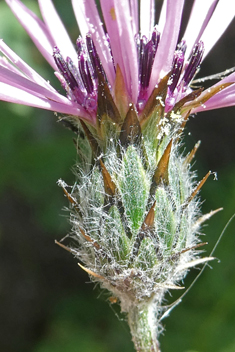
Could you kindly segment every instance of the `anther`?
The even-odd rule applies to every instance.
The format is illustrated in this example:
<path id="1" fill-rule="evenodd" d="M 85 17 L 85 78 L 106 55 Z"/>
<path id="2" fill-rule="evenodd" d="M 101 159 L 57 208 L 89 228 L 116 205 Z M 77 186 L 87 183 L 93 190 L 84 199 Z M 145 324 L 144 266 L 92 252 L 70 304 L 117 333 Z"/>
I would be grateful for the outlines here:
<path id="1" fill-rule="evenodd" d="M 68 65 L 61 55 L 60 50 L 56 47 L 55 47 L 53 52 L 53 56 L 56 64 L 60 72 L 63 76 L 70 88 L 73 90 L 76 88 L 74 87 L 78 87 L 78 83 L 75 78 L 73 74 L 69 69 Z"/>
<path id="2" fill-rule="evenodd" d="M 187 86 L 191 81 L 199 68 L 200 64 L 201 63 L 204 51 L 204 45 L 202 41 L 199 41 L 194 47 L 192 54 L 187 67 L 185 71 L 183 79 L 184 83 L 184 86 Z"/>

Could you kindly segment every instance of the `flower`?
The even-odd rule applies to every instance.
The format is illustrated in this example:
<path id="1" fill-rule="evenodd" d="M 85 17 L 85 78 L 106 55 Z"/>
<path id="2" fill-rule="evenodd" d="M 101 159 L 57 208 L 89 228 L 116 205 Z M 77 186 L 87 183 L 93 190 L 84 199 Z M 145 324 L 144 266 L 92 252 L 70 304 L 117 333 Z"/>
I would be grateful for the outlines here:
<path id="1" fill-rule="evenodd" d="M 158 337 L 162 330 L 161 318 L 169 312 L 163 304 L 165 295 L 170 289 L 183 289 L 179 285 L 189 268 L 210 261 L 212 257 L 201 258 L 198 248 L 205 244 L 200 242 L 200 225 L 220 209 L 201 216 L 198 192 L 209 177 L 210 171 L 197 185 L 189 164 L 197 151 L 198 143 L 185 158 L 179 151 L 181 136 L 189 114 L 235 104 L 235 73 L 231 74 L 205 91 L 201 87 L 193 91 L 191 84 L 203 60 L 232 20 L 235 12 L 235 4 L 228 0 L 195 0 L 184 35 L 179 42 L 184 0 L 164 0 L 158 26 L 154 26 L 154 0 L 140 1 L 140 15 L 136 0 L 99 0 L 106 28 L 102 23 L 94 0 L 71 0 L 81 34 L 77 40 L 75 50 L 51 1 L 38 0 L 44 22 L 39 19 L 18 0 L 5 0 L 53 69 L 66 93 L 66 97 L 60 94 L 4 44 L 0 42 L 0 50 L 10 61 L 0 58 L 0 99 L 56 111 L 65 114 L 80 131 L 77 135 L 78 160 L 76 182 L 69 193 L 67 184 L 60 179 L 59 183 L 70 203 L 70 219 L 72 226 L 72 236 L 77 245 L 71 248 L 57 242 L 76 256 L 80 261 L 79 265 L 96 281 L 111 292 L 127 316 L 136 350 L 140 352 L 159 351 Z"/>
<path id="2" fill-rule="evenodd" d="M 94 0 L 71 0 L 81 34 L 78 38 L 75 49 L 57 13 L 51 0 L 46 1 L 38 0 L 43 22 L 19 0 L 5 0 L 36 46 L 52 67 L 66 92 L 67 98 L 59 93 L 20 58 L 1 40 L 0 49 L 5 57 L 1 57 L 0 64 L 0 99 L 6 101 L 28 105 L 50 110 L 83 119 L 91 124 L 96 125 L 98 81 L 97 76 L 97 70 L 101 72 L 107 81 L 112 95 L 120 111 L 128 112 L 128 104 L 133 103 L 140 114 L 143 109 L 154 88 L 168 72 L 172 72 L 168 84 L 168 90 L 166 100 L 166 110 L 172 110 L 175 104 L 191 92 L 190 84 L 198 70 L 202 61 L 226 29 L 233 18 L 235 10 L 235 4 L 228 0 L 195 0 L 192 9 L 185 32 L 177 47 L 183 11 L 184 0 L 165 0 L 162 7 L 158 25 L 154 26 L 155 9 L 153 0 L 140 1 L 140 11 L 138 15 L 138 1 L 128 0 L 100 0 L 101 7 L 107 34 L 102 23 Z M 233 73 L 221 81 L 210 90 L 206 90 L 194 103 L 185 102 L 185 109 L 195 112 L 234 105 L 234 97 L 235 89 L 234 85 L 228 86 L 235 80 L 235 74 Z M 118 86 L 117 77 L 121 74 L 123 95 Z M 120 102 L 120 95 L 125 97 Z"/>

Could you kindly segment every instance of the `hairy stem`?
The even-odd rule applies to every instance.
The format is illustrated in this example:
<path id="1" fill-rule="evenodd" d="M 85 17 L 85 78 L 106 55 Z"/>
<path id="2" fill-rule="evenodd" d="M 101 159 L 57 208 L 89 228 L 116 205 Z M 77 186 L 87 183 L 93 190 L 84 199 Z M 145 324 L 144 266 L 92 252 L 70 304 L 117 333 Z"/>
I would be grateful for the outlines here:
<path id="1" fill-rule="evenodd" d="M 158 334 L 160 326 L 157 317 L 158 315 L 156 302 L 153 300 L 147 304 L 139 306 L 139 305 L 134 306 L 129 310 L 128 315 L 128 321 L 130 328 L 132 336 L 133 341 L 137 352 L 160 352 L 160 349 L 158 339 Z"/>

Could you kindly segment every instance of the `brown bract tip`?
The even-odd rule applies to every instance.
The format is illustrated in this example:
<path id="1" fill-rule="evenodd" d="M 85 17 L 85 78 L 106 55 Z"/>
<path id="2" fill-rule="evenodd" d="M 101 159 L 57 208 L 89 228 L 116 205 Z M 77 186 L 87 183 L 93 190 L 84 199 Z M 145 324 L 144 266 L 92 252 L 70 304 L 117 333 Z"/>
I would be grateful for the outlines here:
<path id="1" fill-rule="evenodd" d="M 155 185 L 155 187 L 161 183 L 168 184 L 168 168 L 170 156 L 173 140 L 174 139 L 172 139 L 167 146 L 159 162 L 153 177 L 153 182 Z"/>
<path id="2" fill-rule="evenodd" d="M 150 235 L 153 230 L 154 226 L 155 213 L 154 209 L 156 204 L 156 201 L 155 201 L 148 212 L 142 225 L 139 232 L 136 237 L 135 241 L 133 245 L 132 253 L 130 259 L 130 263 L 132 263 L 138 254 L 141 243 L 145 237 L 151 236 Z"/>
<path id="3" fill-rule="evenodd" d="M 102 160 L 100 158 L 99 162 L 100 160 L 101 169 L 104 183 L 105 193 L 108 195 L 113 197 L 115 195 L 116 191 L 116 186 L 114 182 L 113 182 L 110 174 L 109 173 Z"/>
<path id="4" fill-rule="evenodd" d="M 86 136 L 88 140 L 91 147 L 93 153 L 95 157 L 98 157 L 101 153 L 100 148 L 97 141 L 87 126 L 85 122 L 81 120 L 80 122 Z"/>
<path id="5" fill-rule="evenodd" d="M 97 115 L 98 123 L 101 124 L 104 117 L 109 117 L 110 120 L 117 124 L 121 123 L 121 118 L 118 110 L 117 107 L 114 102 L 108 86 L 106 81 L 102 74 L 99 72 L 97 72 L 98 78 L 98 90 Z"/>
<path id="6" fill-rule="evenodd" d="M 191 101 L 192 101 L 192 104 L 195 99 L 196 99 L 200 96 L 203 91 L 204 88 L 200 88 L 196 90 L 187 95 L 179 101 L 177 102 L 171 112 L 169 113 L 170 115 L 172 111 L 175 113 L 176 113 L 187 103 Z M 189 110 L 188 108 L 187 110 Z"/>
<path id="7" fill-rule="evenodd" d="M 119 138 L 122 147 L 126 148 L 131 144 L 139 144 L 142 135 L 139 120 L 137 115 L 137 111 L 132 103 L 128 111 L 122 126 Z"/>
<path id="8" fill-rule="evenodd" d="M 126 116 L 131 100 L 127 91 L 123 75 L 119 65 L 117 63 L 116 70 L 116 76 L 114 84 L 114 101 L 122 119 Z"/>
<path id="9" fill-rule="evenodd" d="M 161 113 L 159 114 L 161 115 L 163 114 L 165 106 L 165 99 L 167 94 L 168 84 L 169 79 L 171 74 L 171 72 L 170 72 L 164 77 L 163 77 L 159 83 L 154 89 L 147 102 L 146 103 L 144 108 L 142 112 L 140 113 L 139 118 L 141 126 L 145 124 L 148 121 L 152 114 L 154 110 L 159 109 Z"/>
<path id="10" fill-rule="evenodd" d="M 142 231 L 145 231 L 150 229 L 150 230 L 152 229 L 154 225 L 155 213 L 154 208 L 155 210 L 156 201 L 155 201 L 148 212 L 142 225 L 141 228 Z"/>
<path id="11" fill-rule="evenodd" d="M 193 149 L 191 151 L 187 156 L 184 161 L 184 165 L 186 165 L 190 164 L 196 153 L 201 143 L 200 139 L 195 145 Z"/>
<path id="12" fill-rule="evenodd" d="M 211 172 L 210 170 L 198 184 L 192 193 L 188 198 L 185 203 L 184 209 L 185 208 L 186 208 L 189 203 L 190 203 L 200 190 L 210 175 L 211 173 Z"/>
<path id="13" fill-rule="evenodd" d="M 73 250 L 66 246 L 56 240 L 55 239 L 55 243 L 62 248 L 71 253 L 73 252 Z"/>
<path id="14" fill-rule="evenodd" d="M 79 263 L 77 264 L 86 272 L 90 275 L 96 278 L 103 280 L 104 280 L 106 279 L 102 276 L 96 273 L 89 269 L 84 267 L 84 266 Z"/>
<path id="15" fill-rule="evenodd" d="M 209 88 L 202 93 L 199 97 L 195 99 L 190 103 L 185 105 L 182 109 L 184 112 L 184 109 L 190 110 L 202 105 L 213 96 L 234 83 L 235 82 L 227 82 L 229 83 L 225 83 Z"/>
<path id="16" fill-rule="evenodd" d="M 98 250 L 100 249 L 100 245 L 95 241 L 88 235 L 86 233 L 80 226 L 79 229 L 82 235 L 88 242 L 92 243 L 94 247 Z"/>

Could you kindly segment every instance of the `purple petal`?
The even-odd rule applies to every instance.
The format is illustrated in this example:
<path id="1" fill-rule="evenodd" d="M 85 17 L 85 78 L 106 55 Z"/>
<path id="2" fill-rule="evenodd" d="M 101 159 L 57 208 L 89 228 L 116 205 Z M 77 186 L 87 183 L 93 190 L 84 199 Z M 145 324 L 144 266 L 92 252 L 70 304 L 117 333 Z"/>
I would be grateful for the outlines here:
<path id="1" fill-rule="evenodd" d="M 167 2 L 169 0 L 164 0 L 162 5 L 160 15 L 158 24 L 157 28 L 160 33 L 162 33 L 165 25 L 166 19 Z"/>
<path id="2" fill-rule="evenodd" d="M 127 0 L 123 0 L 119 1 L 111 0 L 107 2 L 106 0 L 102 0 L 100 1 L 104 18 L 109 37 L 114 60 L 115 66 L 118 64 L 120 68 L 123 75 L 126 87 L 132 99 L 133 104 L 137 101 L 138 91 L 138 75 L 137 56 L 137 52 L 133 34 L 132 29 L 130 12 L 129 3 Z"/>
<path id="3" fill-rule="evenodd" d="M 55 44 L 53 40 L 44 23 L 30 10 L 22 3 L 18 0 L 6 0 L 6 2 L 22 26 L 27 32 L 40 52 L 54 69 L 57 69 L 52 56 L 53 48 Z"/>
<path id="4" fill-rule="evenodd" d="M 72 1 L 72 3 L 73 9 L 78 26 L 80 30 L 81 35 L 85 41 L 85 39 L 86 36 L 89 31 L 89 23 L 88 25 L 87 19 L 85 15 L 85 6 L 83 1 L 73 0 Z M 95 7 L 95 4 L 94 5 Z"/>
<path id="5" fill-rule="evenodd" d="M 235 84 L 234 84 L 230 86 L 221 91 L 211 98 L 204 104 L 192 110 L 192 113 L 197 113 L 197 112 L 210 110 L 217 109 L 225 107 L 234 106 L 235 104 Z"/>
<path id="6" fill-rule="evenodd" d="M 0 56 L 0 66 L 3 67 L 4 67 L 13 72 L 24 77 L 24 74 L 21 72 L 6 59 L 8 58 Z"/>
<path id="7" fill-rule="evenodd" d="M 0 81 L 3 82 L 10 84 L 13 86 L 18 87 L 44 97 L 61 102 L 62 103 L 67 101 L 66 97 L 62 96 L 58 93 L 51 90 L 49 90 L 31 81 L 26 78 L 11 71 L 6 68 L 0 66 Z"/>
<path id="8" fill-rule="evenodd" d="M 48 99 L 42 98 L 23 90 L 16 87 L 14 87 L 0 81 L 0 100 L 11 102 L 44 109 L 54 111 L 61 113 L 68 114 L 81 117 L 81 118 L 85 119 L 89 122 L 95 124 L 95 119 L 92 120 L 91 116 L 81 107 L 68 101 L 69 103 L 65 104 L 53 101 Z"/>
<path id="9" fill-rule="evenodd" d="M 115 64 L 116 67 L 117 63 L 119 65 L 123 75 L 126 83 L 127 83 L 125 70 L 122 53 L 121 46 L 122 45 L 121 40 L 119 33 L 118 23 L 117 21 L 114 4 L 114 0 L 111 0 L 107 2 L 107 0 L 100 0 L 100 2 L 107 30 L 110 39 L 110 43 L 114 60 Z"/>
<path id="10" fill-rule="evenodd" d="M 209 1 L 201 0 L 194 0 L 193 8 L 192 9 L 186 30 L 184 36 L 183 34 L 183 38 L 186 42 L 187 46 L 186 55 L 186 60 L 189 57 L 195 44 L 199 41 L 212 15 L 216 5 L 218 2 L 218 0 L 207 0 Z"/>
<path id="11" fill-rule="evenodd" d="M 178 39 L 184 2 L 184 0 L 167 0 L 167 5 L 166 22 L 162 34 L 152 69 L 152 73 L 149 86 L 149 93 L 150 95 L 155 86 L 159 81 L 160 78 L 164 76 L 170 71 Z"/>
<path id="12" fill-rule="evenodd" d="M 46 81 L 35 71 L 28 65 L 13 51 L 1 40 L 0 41 L 0 51 L 17 67 L 20 71 L 17 71 L 12 65 L 7 67 L 17 73 L 22 75 L 21 71 L 32 81 L 46 88 L 51 90 L 52 91 L 56 92 L 52 86 Z"/>
<path id="13" fill-rule="evenodd" d="M 129 4 L 129 0 L 114 0 L 115 6 L 115 10 L 118 27 L 120 44 L 121 44 L 121 52 L 123 59 L 124 66 L 124 70 L 126 77 L 127 88 L 134 104 L 137 102 L 139 88 L 138 87 L 138 69 L 137 50 L 134 38 L 135 35 L 132 30 L 131 20 L 132 20 L 130 12 Z"/>
<path id="14" fill-rule="evenodd" d="M 138 2 L 135 0 L 130 0 L 130 11 L 132 19 L 132 30 L 134 34 L 140 33 L 139 32 L 139 25 L 138 8 Z"/>
<path id="15" fill-rule="evenodd" d="M 235 104 L 235 84 L 233 84 L 222 90 L 211 98 L 204 104 L 194 109 L 193 109 L 192 113 L 202 111 L 225 107 L 228 106 L 234 106 Z M 235 72 L 234 72 L 218 82 L 214 85 L 212 86 L 214 87 L 218 86 L 224 83 L 232 82 L 231 83 L 235 82 Z M 206 90 L 204 94 L 204 91 L 201 96 L 202 97 L 209 90 Z"/>
<path id="16" fill-rule="evenodd" d="M 75 63 L 77 59 L 77 57 L 76 52 L 72 43 L 62 22 L 51 0 L 38 0 L 41 12 L 49 33 L 50 33 L 51 37 L 52 37 L 55 44 L 59 48 L 63 55 L 65 57 L 69 56 Z"/>
<path id="17" fill-rule="evenodd" d="M 155 1 L 153 0 L 141 0 L 140 3 L 140 25 L 141 33 L 142 37 L 143 35 L 147 36 L 148 39 L 150 39 L 152 31 L 153 31 L 154 24 L 155 10 Z"/>
<path id="18" fill-rule="evenodd" d="M 201 38 L 201 41 L 203 41 L 205 48 L 204 59 L 227 28 L 231 22 L 234 17 L 235 13 L 235 1 L 227 0 L 220 0 L 207 26 Z"/>
<path id="19" fill-rule="evenodd" d="M 98 11 L 94 0 L 72 0 L 72 3 L 78 24 L 82 35 L 85 41 L 86 33 L 87 35 L 88 31 L 91 33 L 95 46 L 103 67 L 106 73 L 107 78 L 110 84 L 113 86 L 115 78 L 115 73 L 113 65 L 112 57 L 110 52 L 107 40 L 103 29 L 103 25 L 100 19 Z"/>

